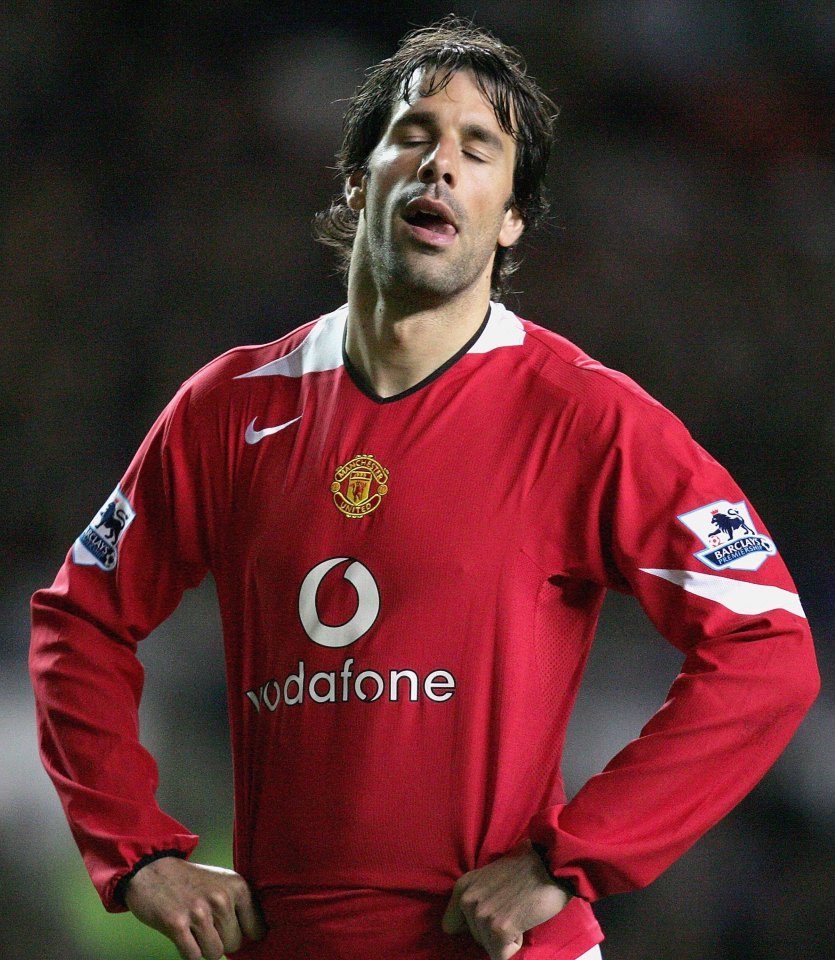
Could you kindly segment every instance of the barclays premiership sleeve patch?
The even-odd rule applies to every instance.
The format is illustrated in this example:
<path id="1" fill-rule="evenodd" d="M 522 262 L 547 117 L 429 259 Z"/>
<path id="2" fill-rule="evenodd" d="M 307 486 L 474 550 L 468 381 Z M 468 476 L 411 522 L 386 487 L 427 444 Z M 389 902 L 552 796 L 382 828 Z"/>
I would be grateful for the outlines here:
<path id="1" fill-rule="evenodd" d="M 756 529 L 745 501 L 733 503 L 726 500 L 720 500 L 683 514 L 678 517 L 702 542 L 705 548 L 693 554 L 711 569 L 720 571 L 731 569 L 755 571 L 770 557 L 777 553 L 774 542 L 768 537 L 760 534 Z"/>
<path id="2" fill-rule="evenodd" d="M 135 511 L 126 497 L 117 486 L 97 515 L 74 543 L 72 551 L 73 561 L 79 565 L 96 565 L 107 572 L 116 569 L 118 559 L 118 545 L 135 517 Z"/>

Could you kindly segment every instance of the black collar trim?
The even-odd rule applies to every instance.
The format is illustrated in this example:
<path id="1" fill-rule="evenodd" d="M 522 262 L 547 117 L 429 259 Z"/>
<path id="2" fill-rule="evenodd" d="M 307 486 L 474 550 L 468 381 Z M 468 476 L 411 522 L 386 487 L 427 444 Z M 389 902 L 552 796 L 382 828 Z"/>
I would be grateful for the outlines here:
<path id="1" fill-rule="evenodd" d="M 478 329 L 468 341 L 451 357 L 426 377 L 414 385 L 399 393 L 388 397 L 381 397 L 373 389 L 363 374 L 351 361 L 347 354 L 345 346 L 347 333 L 347 322 L 343 333 L 342 352 L 343 362 L 348 375 L 360 391 L 371 400 L 379 404 L 386 404 L 404 399 L 427 386 L 458 362 L 463 356 L 467 354 L 483 333 L 489 320 L 492 308 L 488 305 L 488 309 L 482 322 Z"/>

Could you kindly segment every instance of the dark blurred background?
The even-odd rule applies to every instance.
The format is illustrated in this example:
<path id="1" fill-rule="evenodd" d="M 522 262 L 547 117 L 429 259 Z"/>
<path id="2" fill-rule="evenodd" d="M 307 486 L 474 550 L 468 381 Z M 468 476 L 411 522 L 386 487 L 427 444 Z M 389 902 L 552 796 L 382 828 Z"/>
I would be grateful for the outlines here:
<path id="1" fill-rule="evenodd" d="M 832 5 L 826 2 L 678 0 L 343 4 L 242 2 L 10 2 L 0 15 L 1 217 L 0 241 L 0 401 L 3 564 L 0 568 L 0 910 L 5 952 L 19 960 L 122 960 L 176 957 L 173 947 L 132 919 L 104 915 L 83 870 L 51 787 L 38 763 L 26 669 L 29 594 L 51 580 L 69 545 L 110 493 L 152 421 L 183 379 L 227 347 L 270 340 L 344 301 L 330 254 L 311 240 L 310 219 L 339 189 L 331 168 L 343 107 L 368 65 L 390 54 L 404 31 L 453 11 L 470 16 L 522 50 L 534 75 L 563 110 L 550 179 L 554 211 L 548 227 L 527 243 L 510 308 L 571 338 L 595 357 L 632 375 L 687 423 L 698 440 L 729 468 L 761 512 L 792 570 L 818 641 L 825 685 L 833 674 L 833 325 Z M 831 960 L 835 943 L 835 710 L 828 685 L 784 757 L 740 808 L 647 890 L 599 904 L 609 960 Z M 144 737 L 160 760 L 162 804 L 205 837 L 197 856 L 228 862 L 231 793 L 219 632 L 211 585 L 205 585 L 143 646 L 149 684 L 142 714 Z M 573 789 L 605 762 L 661 703 L 680 662 L 629 600 L 614 597 L 608 605 L 570 736 L 566 776 Z"/>

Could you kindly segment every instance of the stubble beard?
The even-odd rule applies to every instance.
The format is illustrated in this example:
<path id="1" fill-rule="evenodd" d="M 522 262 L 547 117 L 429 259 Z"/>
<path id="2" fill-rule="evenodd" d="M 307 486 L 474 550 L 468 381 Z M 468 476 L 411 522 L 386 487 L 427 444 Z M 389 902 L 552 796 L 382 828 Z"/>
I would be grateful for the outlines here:
<path id="1" fill-rule="evenodd" d="M 388 297 L 429 305 L 436 305 L 454 298 L 475 283 L 486 267 L 486 261 L 481 263 L 472 258 L 441 262 L 450 256 L 447 251 L 437 254 L 416 250 L 408 251 L 394 244 L 388 244 L 381 249 L 372 267 L 378 289 Z"/>
<path id="2" fill-rule="evenodd" d="M 485 273 L 495 249 L 494 245 L 485 249 L 478 248 L 468 252 L 447 248 L 438 251 L 424 250 L 407 238 L 397 239 L 391 236 L 369 237 L 369 267 L 376 287 L 387 298 L 416 305 L 432 307 L 450 301 L 473 287 Z M 461 244 L 460 237 L 454 246 Z"/>

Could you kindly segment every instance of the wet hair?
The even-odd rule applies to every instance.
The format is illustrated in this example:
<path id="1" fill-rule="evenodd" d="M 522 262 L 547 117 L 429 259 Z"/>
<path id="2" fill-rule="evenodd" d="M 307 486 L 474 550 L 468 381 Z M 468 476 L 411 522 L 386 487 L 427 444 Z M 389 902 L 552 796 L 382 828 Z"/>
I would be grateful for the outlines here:
<path id="1" fill-rule="evenodd" d="M 450 16 L 428 27 L 416 29 L 405 36 L 393 56 L 372 67 L 350 101 L 343 120 L 343 140 L 337 155 L 337 171 L 343 183 L 353 173 L 366 170 L 370 155 L 384 134 L 396 103 L 408 100 L 414 73 L 422 72 L 420 96 L 431 96 L 442 90 L 459 70 L 469 70 L 491 107 L 502 130 L 514 139 L 516 146 L 513 192 L 509 205 L 517 208 L 528 232 L 542 220 L 549 209 L 544 180 L 550 153 L 557 108 L 532 79 L 520 54 L 487 32 L 458 17 Z M 337 250 L 343 272 L 347 275 L 359 216 L 349 208 L 343 195 L 315 218 L 316 239 Z M 519 264 L 512 248 L 497 246 L 491 279 L 491 292 L 497 298 L 508 291 L 508 279 Z"/>

